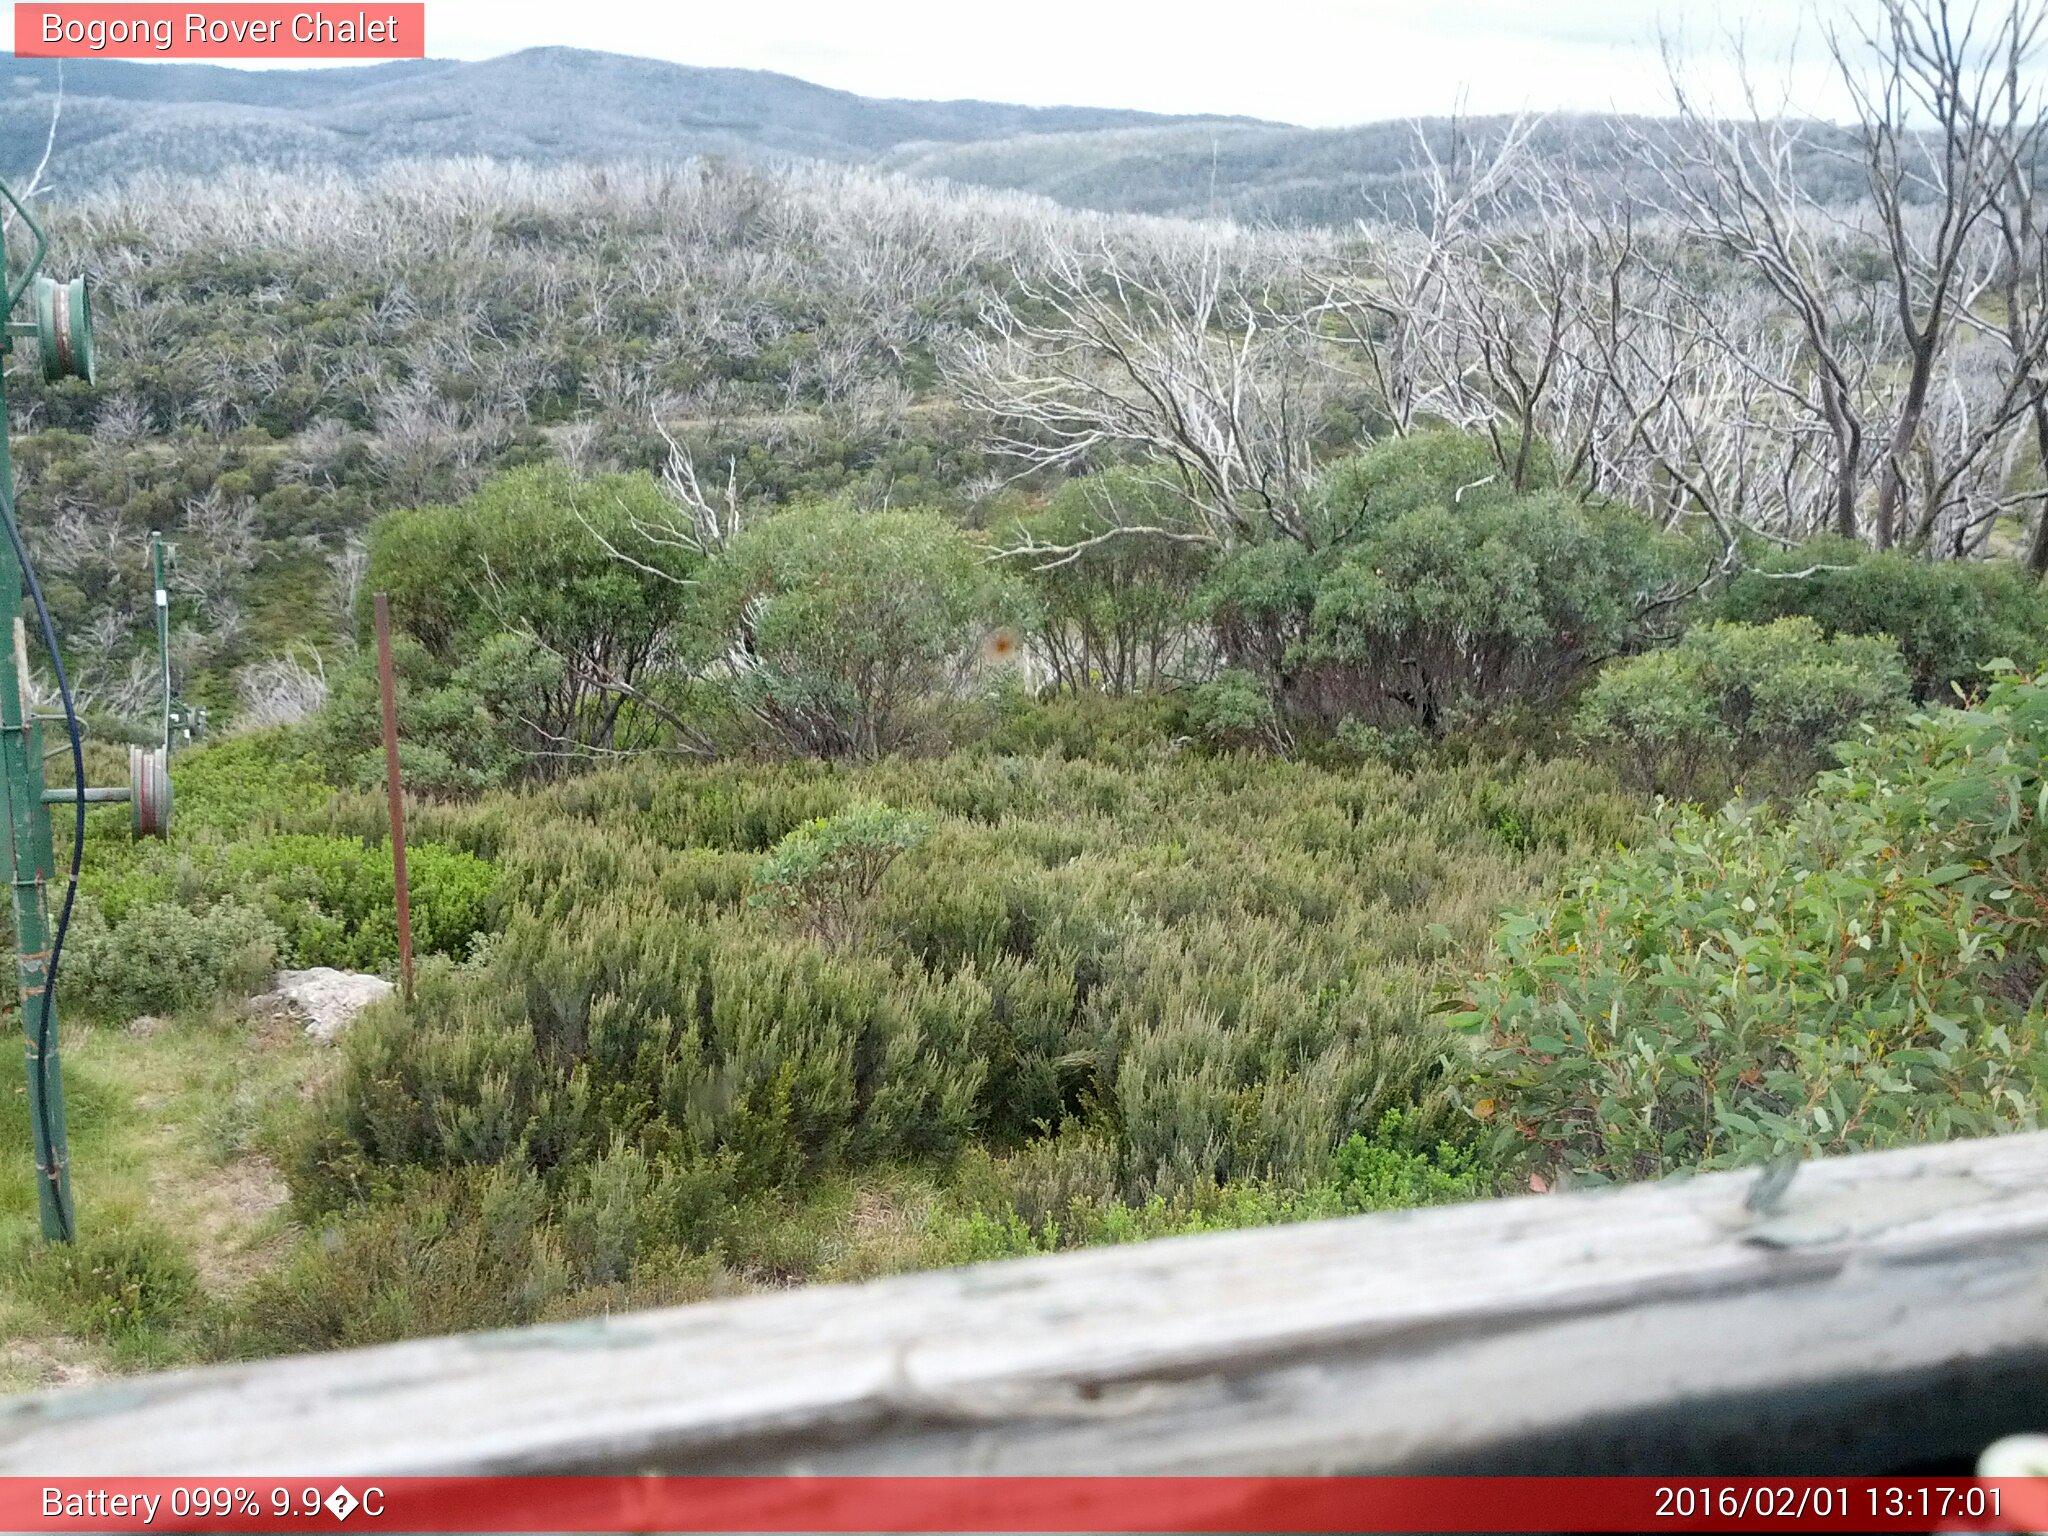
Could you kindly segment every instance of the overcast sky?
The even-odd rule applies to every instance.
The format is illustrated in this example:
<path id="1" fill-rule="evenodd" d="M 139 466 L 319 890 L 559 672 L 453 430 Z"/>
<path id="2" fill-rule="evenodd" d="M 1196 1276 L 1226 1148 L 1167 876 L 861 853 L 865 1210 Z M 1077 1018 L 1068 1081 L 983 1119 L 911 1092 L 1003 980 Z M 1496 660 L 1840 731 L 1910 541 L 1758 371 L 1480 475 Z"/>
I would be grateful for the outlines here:
<path id="1" fill-rule="evenodd" d="M 1446 112 L 1463 100 L 1475 112 L 1566 109 L 1657 111 L 1667 103 L 1656 45 L 1660 25 L 1673 25 L 1704 54 L 1724 55 L 1723 34 L 1740 29 L 1781 89 L 1796 38 L 1813 41 L 1815 5 L 1870 12 L 1872 0 L 1259 0 L 1024 0 L 1020 4 L 976 5 L 960 0 L 785 0 L 668 4 L 631 0 L 428 0 L 428 49 L 435 56 L 477 59 L 544 43 L 593 47 L 695 64 L 764 68 L 864 94 L 1241 114 L 1315 125 L 1333 125 Z M 1792 89 L 1808 112 L 1831 116 L 1836 105 L 1817 66 L 1796 73 Z"/>

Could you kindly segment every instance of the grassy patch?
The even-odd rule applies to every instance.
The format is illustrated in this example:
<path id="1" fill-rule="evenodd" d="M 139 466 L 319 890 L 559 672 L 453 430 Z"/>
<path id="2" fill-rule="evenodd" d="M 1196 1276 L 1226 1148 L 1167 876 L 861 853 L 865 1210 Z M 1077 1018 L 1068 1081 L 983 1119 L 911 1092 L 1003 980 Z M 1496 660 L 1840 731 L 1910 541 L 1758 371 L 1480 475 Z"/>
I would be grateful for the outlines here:
<path id="1" fill-rule="evenodd" d="M 65 1026 L 63 1056 L 79 1242 L 69 1249 L 43 1243 L 38 1227 L 25 1087 L 16 1079 L 0 1100 L 0 1279 L 0 1390 L 24 1390 L 117 1370 L 173 1366 L 209 1355 L 220 1318 L 252 1276 L 275 1262 L 290 1229 L 274 1148 L 321 1067 L 321 1050 L 292 1029 L 233 1017 L 202 1015 L 168 1020 L 138 1031 L 112 1024 Z"/>

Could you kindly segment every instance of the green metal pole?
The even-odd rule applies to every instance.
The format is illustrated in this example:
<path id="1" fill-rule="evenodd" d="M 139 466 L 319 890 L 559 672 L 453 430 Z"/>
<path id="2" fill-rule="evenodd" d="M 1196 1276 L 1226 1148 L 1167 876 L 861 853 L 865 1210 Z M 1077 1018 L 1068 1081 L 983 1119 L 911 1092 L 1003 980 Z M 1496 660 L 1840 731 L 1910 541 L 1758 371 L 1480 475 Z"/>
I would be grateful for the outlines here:
<path id="1" fill-rule="evenodd" d="M 55 871 L 50 820 L 44 804 L 41 735 L 26 697 L 27 659 L 22 573 L 9 543 L 0 538 L 0 786 L 5 788 L 5 845 L 0 861 L 10 880 L 19 988 L 18 1009 L 25 1042 L 29 1111 L 34 1147 L 41 1228 L 46 1239 L 69 1242 L 73 1235 L 67 1134 L 54 1007 L 46 997 L 51 936 L 45 884 Z M 0 490 L 12 500 L 13 482 L 3 368 L 0 368 Z M 5 234 L 0 232 L 0 273 L 5 271 Z M 51 1005 L 44 1048 L 37 1047 L 45 1029 L 44 1007 Z M 0 363 L 12 340 L 0 335 Z"/>
<path id="2" fill-rule="evenodd" d="M 171 668 L 169 649 L 168 594 L 165 576 L 164 548 L 161 535 L 153 532 L 150 541 L 153 582 L 153 600 L 159 645 L 162 694 L 161 741 L 167 756 L 171 743 L 172 713 Z"/>

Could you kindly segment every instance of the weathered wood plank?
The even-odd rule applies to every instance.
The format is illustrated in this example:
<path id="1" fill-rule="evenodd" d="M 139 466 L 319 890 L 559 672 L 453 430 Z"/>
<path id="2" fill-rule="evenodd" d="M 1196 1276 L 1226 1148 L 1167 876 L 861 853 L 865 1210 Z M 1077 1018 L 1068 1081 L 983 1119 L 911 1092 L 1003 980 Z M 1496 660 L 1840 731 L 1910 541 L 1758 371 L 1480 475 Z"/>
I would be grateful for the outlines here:
<path id="1" fill-rule="evenodd" d="M 2048 1133 L 1827 1161 L 1802 1169 L 1773 1213 L 1746 1209 L 1754 1174 L 1210 1235 L 838 1287 L 820 1287 L 584 1323 L 142 1378 L 0 1402 L 0 1473 L 461 1473 L 485 1471 L 1299 1472 L 1543 1466 L 1877 1470 L 1873 1457 L 1967 1456 L 1995 1434 L 2048 1422 Z"/>

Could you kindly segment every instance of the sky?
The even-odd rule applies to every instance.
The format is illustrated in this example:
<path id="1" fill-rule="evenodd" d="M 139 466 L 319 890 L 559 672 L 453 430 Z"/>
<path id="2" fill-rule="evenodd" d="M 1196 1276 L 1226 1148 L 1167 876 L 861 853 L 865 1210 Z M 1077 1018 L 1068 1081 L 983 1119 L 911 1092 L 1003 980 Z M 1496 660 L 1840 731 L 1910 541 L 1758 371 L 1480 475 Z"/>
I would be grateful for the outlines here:
<path id="1" fill-rule="evenodd" d="M 1733 85 L 1728 37 L 1740 33 L 1771 96 L 1807 115 L 1837 117 L 1841 105 L 1816 48 L 1818 16 L 1870 15 L 1878 0 L 1025 0 L 1022 4 L 978 5 L 959 0 L 436 0 L 426 0 L 429 54 L 477 60 L 537 45 L 578 46 L 704 65 L 767 69 L 866 95 L 1133 108 L 1166 113 L 1222 113 L 1327 127 L 1464 110 L 1476 113 L 1567 110 L 1657 112 L 1670 106 L 1657 38 L 1668 31 L 1697 56 L 1688 77 L 1695 88 L 1726 97 Z"/>
<path id="2" fill-rule="evenodd" d="M 1774 93 L 1788 90 L 1814 115 L 1833 116 L 1834 98 L 1815 48 L 1817 15 L 1871 9 L 1871 0 L 1390 0 L 1031 0 L 1019 5 L 978 6 L 955 0 L 749 0 L 744 4 L 649 4 L 642 0 L 428 0 L 428 52 L 473 60 L 543 43 L 609 49 L 695 64 L 769 69 L 866 95 L 1124 107 L 1171 113 L 1217 112 L 1328 126 L 1453 111 L 1604 110 L 1655 112 L 1670 106 L 1657 40 L 1667 30 L 1700 55 L 1701 80 L 1723 92 L 1732 84 L 1726 37 L 1740 32 Z"/>

